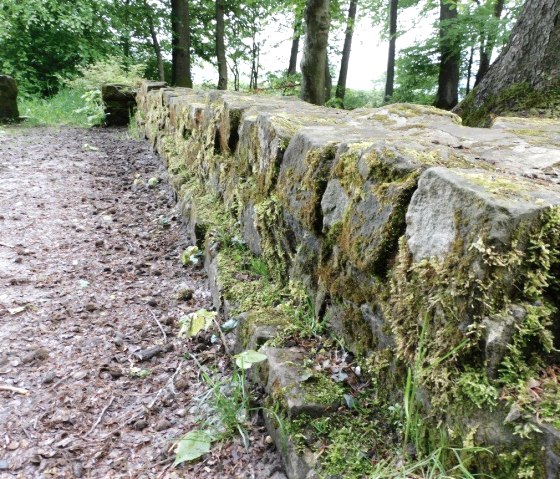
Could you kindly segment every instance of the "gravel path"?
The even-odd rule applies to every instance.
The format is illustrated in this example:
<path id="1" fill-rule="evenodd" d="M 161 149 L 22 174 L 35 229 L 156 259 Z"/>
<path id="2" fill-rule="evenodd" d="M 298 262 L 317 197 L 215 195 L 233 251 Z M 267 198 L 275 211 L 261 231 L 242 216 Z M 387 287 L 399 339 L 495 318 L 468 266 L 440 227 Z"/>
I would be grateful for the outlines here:
<path id="1" fill-rule="evenodd" d="M 283 479 L 276 452 L 267 443 L 266 433 L 257 416 L 248 421 L 251 445 L 247 450 L 238 437 L 218 444 L 200 461 L 173 469 L 174 441 L 193 428 L 208 409 L 204 394 L 206 387 L 191 356 L 226 377 L 231 367 L 221 345 L 207 336 L 191 342 L 177 338 L 178 317 L 201 308 L 212 308 L 202 271 L 184 268 L 178 258 L 185 247 L 181 226 L 163 168 L 144 142 L 129 140 L 125 130 L 7 128 L 0 132 L 0 478 L 264 478 Z M 153 176 L 162 179 L 155 188 L 147 188 L 147 180 Z"/>

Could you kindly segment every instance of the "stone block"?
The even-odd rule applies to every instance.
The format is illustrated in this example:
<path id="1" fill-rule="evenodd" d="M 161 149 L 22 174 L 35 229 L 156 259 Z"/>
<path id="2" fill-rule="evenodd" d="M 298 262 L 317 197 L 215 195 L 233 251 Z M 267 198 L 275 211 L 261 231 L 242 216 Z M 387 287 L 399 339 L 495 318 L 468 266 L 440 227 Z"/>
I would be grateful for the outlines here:
<path id="1" fill-rule="evenodd" d="M 133 115 L 136 104 L 136 90 L 126 85 L 112 84 L 107 84 L 102 86 L 102 99 L 104 106 L 105 116 L 105 124 L 108 126 L 123 126 L 128 124 Z"/>
<path id="2" fill-rule="evenodd" d="M 533 183 L 518 177 L 482 170 L 448 169 L 436 167 L 426 171 L 421 177 L 406 214 L 406 231 L 407 243 L 415 261 L 431 258 L 443 258 L 451 252 L 453 247 L 461 243 L 463 252 L 467 255 L 467 250 L 480 237 L 487 244 L 502 249 L 511 245 L 512 235 L 523 225 L 529 226 L 533 222 L 538 221 L 539 214 L 551 206 L 560 205 L 560 193 L 553 188 Z"/>
<path id="3" fill-rule="evenodd" d="M 18 90 L 16 81 L 12 77 L 5 75 L 0 75 L 0 122 L 4 122 L 17 121 L 19 118 L 19 113 L 17 103 L 17 98 Z"/>

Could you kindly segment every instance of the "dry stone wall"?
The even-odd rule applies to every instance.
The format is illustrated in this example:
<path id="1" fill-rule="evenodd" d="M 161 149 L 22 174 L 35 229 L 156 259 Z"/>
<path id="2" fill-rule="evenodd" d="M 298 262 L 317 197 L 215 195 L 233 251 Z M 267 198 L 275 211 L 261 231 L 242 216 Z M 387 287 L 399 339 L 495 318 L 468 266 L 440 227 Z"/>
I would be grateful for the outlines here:
<path id="1" fill-rule="evenodd" d="M 16 81 L 12 77 L 5 75 L 0 75 L 0 122 L 4 122 L 17 121 L 19 118 L 19 113 L 17 103 L 17 98 L 18 90 Z"/>
<path id="2" fill-rule="evenodd" d="M 386 401 L 402 401 L 407 376 L 415 382 L 414 398 L 423 418 L 421 435 L 427 444 L 444 432 L 450 443 L 462 448 L 473 444 L 492 448 L 492 455 L 470 465 L 473 470 L 501 477 L 560 477 L 560 388 L 557 377 L 560 342 L 560 124 L 556 121 L 500 117 L 491 129 L 464 128 L 456 115 L 429 107 L 401 104 L 350 112 L 313 106 L 291 98 L 172 88 L 147 81 L 138 94 L 137 126 L 166 162 L 193 242 L 203 249 L 216 307 L 238 322 L 235 349 L 255 348 L 298 323 L 306 335 L 316 324 L 327 325 L 329 333 L 362 361 L 362 375 L 368 375 Z M 313 417 L 335 411 L 344 403 L 338 385 L 332 384 L 331 393 L 311 396 L 302 389 L 310 377 L 294 366 L 304 364 L 303 353 L 276 340 L 263 348 L 270 360 L 260 377 L 274 400 L 282 403 L 288 421 L 303 414 Z M 305 452 L 291 444 L 283 448 L 288 475 L 293 478 L 321 476 L 321 460 L 310 449 Z M 265 264 L 271 281 L 260 282 L 239 270 L 250 260 L 234 247 L 240 245 Z M 308 322 L 302 326 L 294 303 L 303 294 L 310 298 Z M 277 425 L 269 421 L 273 436 L 280 441 Z"/>

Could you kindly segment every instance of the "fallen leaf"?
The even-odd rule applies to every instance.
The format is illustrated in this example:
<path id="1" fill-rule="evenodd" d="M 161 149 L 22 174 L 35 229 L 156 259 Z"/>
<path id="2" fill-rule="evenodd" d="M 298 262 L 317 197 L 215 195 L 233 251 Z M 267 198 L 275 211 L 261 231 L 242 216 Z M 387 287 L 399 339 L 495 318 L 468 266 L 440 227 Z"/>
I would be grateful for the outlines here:
<path id="1" fill-rule="evenodd" d="M 181 327 L 178 333 L 179 337 L 185 337 L 190 338 L 196 335 L 201 331 L 206 330 L 212 325 L 213 321 L 217 314 L 216 312 L 210 312 L 205 309 L 201 309 L 197 311 L 181 317 L 179 320 Z"/>
<path id="2" fill-rule="evenodd" d="M 8 307 L 8 312 L 13 315 L 15 315 L 20 313 L 26 310 L 27 306 L 21 306 L 23 307 L 9 308 Z"/>
<path id="3" fill-rule="evenodd" d="M 211 435 L 205 431 L 199 430 L 193 430 L 188 433 L 181 439 L 177 442 L 176 456 L 174 466 L 176 466 L 184 462 L 191 461 L 200 457 L 209 452 L 212 441 Z"/>
<path id="4" fill-rule="evenodd" d="M 239 368 L 244 369 L 249 369 L 255 364 L 265 361 L 267 358 L 267 356 L 259 352 L 252 350 L 246 350 L 239 354 L 234 356 L 236 364 Z"/>

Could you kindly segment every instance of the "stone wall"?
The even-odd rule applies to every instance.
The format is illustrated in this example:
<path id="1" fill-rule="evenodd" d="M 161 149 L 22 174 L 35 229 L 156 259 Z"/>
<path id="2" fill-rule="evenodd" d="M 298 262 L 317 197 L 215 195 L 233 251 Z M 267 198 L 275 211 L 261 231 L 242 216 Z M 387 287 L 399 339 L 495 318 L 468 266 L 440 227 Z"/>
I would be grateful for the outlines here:
<path id="1" fill-rule="evenodd" d="M 166 161 L 193 244 L 203 248 L 216 308 L 239 323 L 232 343 L 236 349 L 263 347 L 269 359 L 259 378 L 288 421 L 342 411 L 344 390 L 331 376 L 302 370 L 307 358 L 316 358 L 317 337 L 330 336 L 356 359 L 362 381 L 375 385 L 377 397 L 387 404 L 402 403 L 414 384 L 412 400 L 423 421 L 415 423 L 417 439 L 433 444 L 443 434 L 450 445 L 465 448 L 474 445 L 492 448 L 492 454 L 480 455 L 469 464 L 472 470 L 500 477 L 560 477 L 560 391 L 557 349 L 560 345 L 560 168 L 560 123 L 550 120 L 499 118 L 491 130 L 461 127 L 459 117 L 430 107 L 402 104 L 350 112 L 313 106 L 292 98 L 164 87 L 161 83 L 144 83 L 137 97 L 139 129 Z M 279 425 L 269 418 L 269 426 L 283 453 L 290 478 L 325 476 L 327 455 L 280 438 Z M 267 270 L 260 275 L 246 265 L 262 265 Z M 306 393 L 320 385 L 321 394 Z"/>
<path id="2" fill-rule="evenodd" d="M 104 122 L 106 126 L 122 126 L 127 125 L 134 114 L 134 109 L 136 105 L 135 95 L 136 96 L 135 89 L 127 85 L 111 84 L 107 84 L 102 86 L 101 90 L 102 100 L 104 107 L 105 118 Z"/>
<path id="3" fill-rule="evenodd" d="M 18 90 L 16 81 L 12 77 L 5 75 L 0 75 L 0 122 L 16 121 L 19 120 L 19 113 L 17 103 L 17 98 Z"/>

